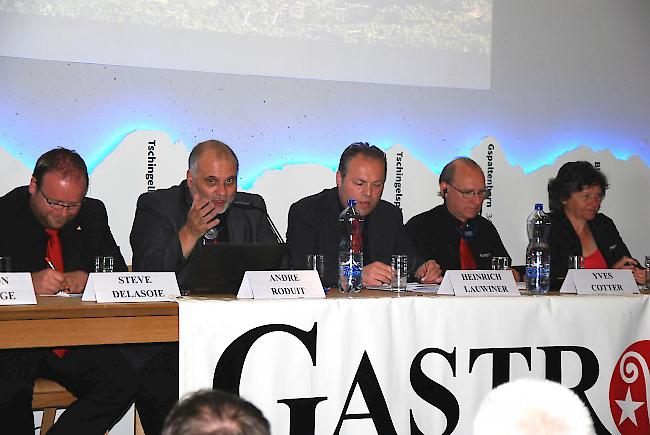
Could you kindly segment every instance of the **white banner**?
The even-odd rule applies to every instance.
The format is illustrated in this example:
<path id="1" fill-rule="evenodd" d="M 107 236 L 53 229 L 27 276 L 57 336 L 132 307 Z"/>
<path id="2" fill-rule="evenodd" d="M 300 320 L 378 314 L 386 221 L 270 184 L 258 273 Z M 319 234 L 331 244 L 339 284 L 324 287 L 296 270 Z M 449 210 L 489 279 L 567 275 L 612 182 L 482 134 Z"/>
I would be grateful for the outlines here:
<path id="1" fill-rule="evenodd" d="M 595 297 L 565 296 L 485 298 L 455 298 L 431 296 L 402 296 L 379 298 L 332 298 L 317 300 L 204 300 L 185 299 L 179 300 L 180 393 L 213 386 L 236 392 L 257 405 L 270 421 L 274 435 L 389 434 L 469 434 L 479 404 L 492 387 L 507 380 L 524 377 L 550 378 L 574 389 L 593 410 L 598 433 L 650 433 L 645 381 L 650 359 L 648 296 Z M 631 401 L 646 404 L 632 410 Z M 622 417 L 622 407 L 629 411 Z"/>

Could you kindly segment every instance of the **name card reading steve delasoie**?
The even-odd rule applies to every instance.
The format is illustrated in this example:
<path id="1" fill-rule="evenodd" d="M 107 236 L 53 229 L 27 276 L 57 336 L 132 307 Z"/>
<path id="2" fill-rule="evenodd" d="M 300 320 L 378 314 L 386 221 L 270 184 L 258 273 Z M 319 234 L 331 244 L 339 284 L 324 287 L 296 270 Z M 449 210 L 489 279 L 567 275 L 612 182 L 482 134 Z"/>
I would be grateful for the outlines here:
<path id="1" fill-rule="evenodd" d="M 180 296 L 177 280 L 174 272 L 118 272 L 114 273 L 90 273 L 81 301 L 96 301 L 100 303 L 109 302 L 137 302 L 170 301 L 176 296 Z"/>
<path id="2" fill-rule="evenodd" d="M 324 291 L 319 277 L 317 271 L 311 270 L 287 270 L 285 271 L 249 271 L 245 272 L 240 288 L 237 295 L 238 298 L 269 299 L 323 298 L 325 297 Z"/>
<path id="3" fill-rule="evenodd" d="M 0 273 L 0 305 L 20 305 L 35 304 L 37 303 L 30 273 Z"/>
<path id="4" fill-rule="evenodd" d="M 514 277 L 511 270 L 447 270 L 437 294 L 442 295 L 471 296 L 521 296 L 514 279 Z"/>
<path id="5" fill-rule="evenodd" d="M 638 294 L 639 290 L 631 270 L 623 269 L 570 269 L 560 289 L 560 293 L 592 295 L 625 295 Z"/>

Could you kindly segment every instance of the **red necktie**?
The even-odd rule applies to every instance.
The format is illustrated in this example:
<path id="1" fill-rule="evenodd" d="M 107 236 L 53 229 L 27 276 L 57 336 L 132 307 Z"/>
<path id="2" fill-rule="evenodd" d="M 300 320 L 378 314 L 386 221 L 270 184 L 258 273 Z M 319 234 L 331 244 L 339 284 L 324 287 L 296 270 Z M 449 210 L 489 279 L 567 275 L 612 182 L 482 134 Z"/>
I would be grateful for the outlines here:
<path id="1" fill-rule="evenodd" d="M 52 229 L 45 229 L 45 232 L 48 234 L 49 238 L 46 250 L 46 256 L 52 263 L 57 271 L 64 272 L 64 266 L 61 241 L 58 234 L 58 230 Z M 52 351 L 58 358 L 63 358 L 68 351 L 67 349 L 61 348 L 52 349 Z"/>
<path id="2" fill-rule="evenodd" d="M 52 229 L 45 229 L 45 232 L 48 234 L 49 238 L 46 251 L 46 255 L 52 263 L 57 271 L 64 272 L 64 266 L 62 250 L 61 241 L 58 234 L 58 230 Z"/>
<path id="3" fill-rule="evenodd" d="M 476 270 L 477 266 L 472 252 L 470 247 L 466 240 L 462 236 L 460 239 L 460 245 L 459 252 L 460 250 L 461 270 Z"/>

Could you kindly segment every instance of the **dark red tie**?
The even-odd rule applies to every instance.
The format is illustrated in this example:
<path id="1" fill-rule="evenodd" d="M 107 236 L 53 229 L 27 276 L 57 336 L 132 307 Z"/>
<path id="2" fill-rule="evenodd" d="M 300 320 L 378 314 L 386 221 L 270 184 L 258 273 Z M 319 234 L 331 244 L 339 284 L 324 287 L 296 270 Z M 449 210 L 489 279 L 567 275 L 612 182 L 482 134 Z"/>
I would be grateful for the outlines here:
<path id="1" fill-rule="evenodd" d="M 62 249 L 61 241 L 58 234 L 58 230 L 52 229 L 45 229 L 46 233 L 48 234 L 49 238 L 46 250 L 46 256 L 52 263 L 57 271 L 64 272 L 64 267 Z M 68 349 L 60 348 L 52 349 L 52 351 L 58 358 L 63 358 L 68 351 Z"/>
<path id="2" fill-rule="evenodd" d="M 477 268 L 476 262 L 470 247 L 467 241 L 462 237 L 460 239 L 460 245 L 459 252 L 460 250 L 461 270 L 476 270 Z"/>

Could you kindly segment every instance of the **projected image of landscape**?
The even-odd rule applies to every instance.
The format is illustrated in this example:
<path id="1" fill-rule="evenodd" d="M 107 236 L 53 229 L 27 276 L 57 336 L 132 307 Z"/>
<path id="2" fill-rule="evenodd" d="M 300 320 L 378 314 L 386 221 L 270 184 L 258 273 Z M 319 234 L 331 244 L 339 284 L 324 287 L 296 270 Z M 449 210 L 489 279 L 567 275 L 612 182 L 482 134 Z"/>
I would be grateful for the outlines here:
<path id="1" fill-rule="evenodd" d="M 65 61 L 262 76 L 404 85 L 488 89 L 490 81 L 493 0 L 377 0 L 296 0 L 47 0 L 24 2 L 0 0 L 0 27 L 4 30 L 0 45 L 0 55 Z"/>
<path id="2" fill-rule="evenodd" d="M 234 1 L 230 0 L 193 0 L 177 1 L 171 0 L 122 2 L 95 0 L 50 0 L 39 2 L 0 2 L 1 10 L 20 13 L 96 20 L 106 22 L 139 24 L 240 34 L 250 34 L 301 39 L 339 41 L 347 43 L 409 47 L 429 47 L 451 51 L 488 53 L 490 49 L 491 0 L 438 0 L 405 2 L 377 1 L 315 0 L 289 1 L 283 0 Z"/>

